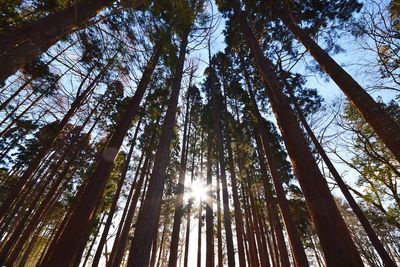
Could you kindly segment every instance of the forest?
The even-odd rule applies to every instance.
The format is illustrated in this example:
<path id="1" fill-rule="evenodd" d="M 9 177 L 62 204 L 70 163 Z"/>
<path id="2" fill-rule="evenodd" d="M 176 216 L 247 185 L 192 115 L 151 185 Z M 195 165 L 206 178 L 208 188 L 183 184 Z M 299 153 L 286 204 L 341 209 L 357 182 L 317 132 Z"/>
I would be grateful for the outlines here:
<path id="1" fill-rule="evenodd" d="M 19 0 L 2 0 L 0 8 L 0 266 L 81 267 L 92 266 L 167 267 L 309 267 L 400 266 L 400 0 Z"/>

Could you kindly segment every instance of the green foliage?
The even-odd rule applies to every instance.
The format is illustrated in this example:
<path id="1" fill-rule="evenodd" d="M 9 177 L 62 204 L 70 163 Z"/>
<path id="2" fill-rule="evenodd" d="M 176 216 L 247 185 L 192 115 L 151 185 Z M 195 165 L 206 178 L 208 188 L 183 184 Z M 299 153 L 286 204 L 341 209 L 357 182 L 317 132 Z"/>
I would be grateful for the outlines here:
<path id="1" fill-rule="evenodd" d="M 387 220 L 393 222 L 400 222 L 400 215 L 399 211 L 400 203 L 399 185 L 398 182 L 400 178 L 400 166 L 391 153 L 355 109 L 349 103 L 346 107 L 344 118 L 346 122 L 345 127 L 353 133 L 354 156 L 351 161 L 351 166 L 358 171 L 359 175 L 357 185 L 363 188 L 364 199 L 368 202 L 376 204 L 382 207 L 385 211 Z M 393 101 L 386 105 L 381 104 L 396 120 L 398 124 L 400 121 L 400 106 Z"/>

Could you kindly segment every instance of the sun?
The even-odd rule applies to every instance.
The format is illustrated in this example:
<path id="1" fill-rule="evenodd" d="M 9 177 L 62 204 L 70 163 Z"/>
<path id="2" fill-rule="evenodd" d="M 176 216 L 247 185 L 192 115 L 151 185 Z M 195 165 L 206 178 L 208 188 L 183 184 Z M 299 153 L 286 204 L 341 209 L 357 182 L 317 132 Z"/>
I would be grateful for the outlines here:
<path id="1" fill-rule="evenodd" d="M 192 198 L 197 202 L 198 202 L 205 199 L 207 196 L 207 190 L 201 182 L 202 181 L 196 180 L 195 180 L 190 184 L 189 189 L 190 187 L 190 198 Z"/>

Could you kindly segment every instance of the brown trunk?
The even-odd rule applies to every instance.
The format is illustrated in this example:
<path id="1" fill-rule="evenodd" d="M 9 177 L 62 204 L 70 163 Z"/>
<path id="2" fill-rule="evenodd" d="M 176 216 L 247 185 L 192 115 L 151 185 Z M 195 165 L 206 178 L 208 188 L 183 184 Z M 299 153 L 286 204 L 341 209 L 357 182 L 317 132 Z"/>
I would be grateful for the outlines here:
<path id="1" fill-rule="evenodd" d="M 267 249 L 265 245 L 262 241 L 261 233 L 259 225 L 258 216 L 257 217 L 258 212 L 257 209 L 252 190 L 252 189 L 249 185 L 248 190 L 248 194 L 250 202 L 250 206 L 252 217 L 257 244 L 259 257 L 261 265 L 262 266 L 269 266 L 268 256 Z M 250 184 L 251 179 L 248 173 L 247 175 L 247 179 Z M 285 266 L 283 263 L 282 266 Z"/>
<path id="2" fill-rule="evenodd" d="M 184 263 L 184 267 L 187 267 L 188 265 L 189 244 L 190 242 L 190 233 L 191 213 L 193 201 L 191 197 L 188 204 L 187 219 L 186 229 L 185 244 Z M 191 166 L 191 182 L 193 182 L 195 173 L 194 171 L 195 165 L 196 148 L 197 136 L 197 131 L 195 131 L 193 147 L 192 161 Z"/>
<path id="3" fill-rule="evenodd" d="M 222 218 L 221 210 L 220 183 L 219 169 L 217 166 L 217 175 L 216 179 L 217 185 L 217 228 L 218 251 L 218 267 L 222 267 L 223 265 L 223 258 L 222 231 L 222 225 L 221 216 Z"/>
<path id="4" fill-rule="evenodd" d="M 105 188 L 109 176 L 113 166 L 114 160 L 131 125 L 132 121 L 135 117 L 144 94 L 156 65 L 161 52 L 160 46 L 156 46 L 153 55 L 143 73 L 143 75 L 137 87 L 135 94 L 129 102 L 124 115 L 121 120 L 115 128 L 116 130 L 112 135 L 104 150 L 95 170 L 89 179 L 83 190 L 81 197 L 68 222 L 55 248 L 46 265 L 47 266 L 67 266 L 73 262 L 80 245 L 86 238 L 96 211 L 97 207 Z"/>
<path id="5" fill-rule="evenodd" d="M 110 62 L 99 72 L 95 78 L 81 94 L 76 97 L 70 108 L 64 117 L 59 123 L 54 131 L 47 141 L 43 146 L 24 172 L 24 174 L 20 177 L 18 181 L 1 205 L 0 210 L 0 220 L 2 224 L 4 217 L 12 207 L 25 188 L 33 188 L 34 180 L 31 179 L 35 171 L 40 165 L 42 161 L 46 156 L 55 142 L 58 136 L 64 129 L 76 111 L 81 105 L 92 91 L 93 91 L 95 86 L 101 77 L 103 77 L 106 72 L 111 64 L 111 59 Z M 87 79 L 88 75 L 84 78 Z M 83 82 L 80 84 L 83 85 Z"/>
<path id="6" fill-rule="evenodd" d="M 87 249 L 87 253 L 82 265 L 82 266 L 86 266 L 87 261 L 89 258 L 91 254 L 91 251 L 94 245 L 99 234 L 99 233 L 101 226 L 103 223 L 106 213 L 103 213 L 99 222 L 95 230 L 95 233 L 93 234 L 93 238 L 91 243 L 90 244 L 89 248 Z M 79 262 L 78 261 L 78 265 L 75 266 L 79 266 Z"/>
<path id="7" fill-rule="evenodd" d="M 260 266 L 259 260 L 258 260 L 256 243 L 254 237 L 254 229 L 251 217 L 249 206 L 247 193 L 244 193 L 247 191 L 245 187 L 243 181 L 241 184 L 243 199 L 244 199 L 245 219 L 247 231 L 247 237 L 249 245 L 250 259 L 249 258 L 250 264 L 250 266 L 253 267 Z"/>
<path id="8" fill-rule="evenodd" d="M 326 153 L 322 146 L 319 142 L 317 138 L 308 124 L 303 114 L 301 109 L 298 105 L 295 97 L 290 90 L 290 97 L 291 101 L 294 106 L 299 119 L 307 133 L 310 138 L 314 144 L 318 152 L 321 156 L 338 185 L 341 191 L 366 232 L 372 244 L 380 256 L 385 266 L 389 267 L 389 266 L 393 267 L 396 265 L 380 241 L 374 230 L 368 220 L 359 206 L 351 194 L 347 186 Z"/>
<path id="9" fill-rule="evenodd" d="M 244 233 L 242 210 L 240 205 L 237 184 L 236 177 L 236 173 L 233 156 L 231 144 L 231 139 L 227 129 L 226 134 L 227 144 L 228 156 L 228 160 L 230 173 L 232 192 L 234 207 L 235 213 L 234 211 L 234 216 L 236 228 L 236 234 L 238 250 L 239 266 L 244 267 L 246 266 L 245 257 L 244 247 L 243 242 L 243 231 Z M 226 112 L 226 107 L 225 110 Z"/>
<path id="10" fill-rule="evenodd" d="M 326 259 L 328 264 L 334 266 L 364 266 L 356 247 L 352 240 L 346 225 L 337 208 L 327 184 L 322 175 L 309 149 L 304 136 L 293 113 L 278 81 L 274 74 L 273 65 L 264 55 L 260 47 L 258 42 L 250 28 L 244 13 L 237 4 L 235 8 L 235 18 L 239 20 L 242 31 L 249 46 L 263 83 L 274 113 L 283 136 L 294 170 L 304 194 L 309 208 L 312 219 L 318 232 Z"/>
<path id="11" fill-rule="evenodd" d="M 115 0 L 85 0 L 57 13 L 47 16 L 21 28 L 13 30 L 0 36 L 0 62 L 9 62 L 0 69 L 0 82 L 4 81 L 10 76 L 40 55 L 57 42 L 69 34 L 85 27 L 90 19 L 96 15 L 102 9 L 112 4 Z M 135 5 L 137 5 L 142 1 L 136 1 Z"/>
<path id="12" fill-rule="evenodd" d="M 267 230 L 268 232 L 266 225 L 265 226 L 264 216 L 262 212 L 263 207 L 260 207 L 259 212 L 257 213 L 261 236 L 263 245 L 267 254 L 267 262 L 268 266 L 270 266 L 270 262 L 269 259 L 272 258 L 272 251 L 269 246 L 268 239 L 268 235 Z M 259 203 L 261 201 L 259 197 L 258 198 Z"/>
<path id="13" fill-rule="evenodd" d="M 339 87 L 361 114 L 366 121 L 373 129 L 394 155 L 400 163 L 400 126 L 355 80 L 308 35 L 298 26 L 293 17 L 290 8 L 286 1 L 283 1 L 285 8 L 285 15 L 281 16 L 282 19 L 285 24 L 290 30 L 300 41 L 320 65 Z"/>
<path id="14" fill-rule="evenodd" d="M 180 46 L 178 64 L 175 71 L 172 83 L 172 89 L 169 103 L 161 133 L 159 145 L 156 154 L 152 173 L 149 180 L 149 185 L 143 205 L 143 208 L 139 215 L 132 244 L 130 250 L 128 261 L 128 266 L 143 267 L 148 266 L 150 255 L 152 239 L 157 230 L 158 222 L 157 220 L 160 213 L 160 206 L 164 185 L 166 169 L 169 162 L 170 148 L 174 125 L 175 125 L 176 114 L 184 64 L 186 53 L 186 49 L 188 42 L 188 32 L 182 38 Z"/>
<path id="15" fill-rule="evenodd" d="M 131 143 L 130 148 L 125 160 L 123 168 L 121 172 L 121 176 L 117 186 L 116 192 L 114 194 L 113 201 L 110 207 L 106 223 L 105 224 L 102 235 L 100 240 L 94 257 L 92 262 L 92 266 L 98 266 L 103 249 L 104 246 L 107 240 L 108 233 L 111 226 L 113 217 L 115 212 L 117 208 L 117 204 L 126 176 L 129 166 L 130 161 L 132 156 L 136 141 L 136 138 L 140 128 L 141 120 L 137 124 L 134 136 Z"/>
<path id="16" fill-rule="evenodd" d="M 207 199 L 206 200 L 206 204 L 205 208 L 206 212 L 206 267 L 214 267 L 214 226 L 213 219 L 214 221 L 213 210 L 213 201 L 209 201 L 212 199 L 212 167 L 213 163 L 212 154 L 212 145 L 211 126 L 209 120 L 208 124 L 207 137 L 207 171 L 206 186 L 207 190 L 206 195 Z"/>
<path id="17" fill-rule="evenodd" d="M 271 143 L 268 139 L 268 133 L 267 135 L 268 128 L 263 124 L 264 120 L 259 112 L 254 94 L 248 83 L 248 89 L 252 105 L 252 109 L 257 121 L 256 134 L 261 137 L 262 144 L 264 152 L 267 158 L 269 168 L 274 185 L 276 194 L 281 212 L 289 238 L 295 261 L 296 266 L 302 266 L 304 267 L 309 266 L 303 245 L 301 241 L 300 237 L 291 213 L 288 200 L 286 198 L 278 170 L 277 162 L 276 162 L 272 153 L 271 152 L 272 150 Z M 260 141 L 257 135 L 256 140 L 257 145 L 260 146 Z M 260 153 L 262 149 L 258 148 L 258 152 Z M 247 76 L 245 80 L 248 80 Z"/>
<path id="18" fill-rule="evenodd" d="M 198 216 L 198 226 L 197 251 L 197 267 L 201 267 L 201 257 L 202 231 L 202 198 L 199 199 Z"/>
<path id="19" fill-rule="evenodd" d="M 182 143 L 181 156 L 180 161 L 178 182 L 175 203 L 175 210 L 174 215 L 172 235 L 170 245 L 170 250 L 168 266 L 171 267 L 176 267 L 177 265 L 178 252 L 179 240 L 180 227 L 183 214 L 183 200 L 185 185 L 186 168 L 187 158 L 187 149 L 188 127 L 190 108 L 190 104 L 189 93 L 188 91 L 186 102 L 186 111 L 185 116 Z"/>
<path id="20" fill-rule="evenodd" d="M 124 222 L 125 222 L 133 194 L 135 191 L 138 178 L 141 171 L 145 171 L 146 166 L 144 165 L 142 166 L 143 159 L 146 153 L 143 149 L 140 157 L 132 183 L 130 186 L 130 188 L 128 196 L 126 199 L 125 207 L 124 208 L 118 228 L 116 235 L 115 233 L 115 238 L 114 242 L 109 258 L 106 263 L 107 267 L 111 266 L 112 263 L 115 256 L 116 251 L 118 251 L 120 243 L 121 235 L 122 229 L 123 231 Z"/>
<path id="21" fill-rule="evenodd" d="M 224 224 L 226 240 L 228 263 L 228 267 L 234 267 L 235 264 L 234 250 L 231 223 L 231 219 L 229 207 L 229 197 L 227 187 L 226 168 L 224 154 L 223 138 L 222 134 L 221 123 L 222 122 L 220 113 L 221 109 L 220 100 L 220 96 L 215 87 L 215 79 L 213 69 L 210 74 L 212 95 L 211 99 L 213 108 L 212 110 L 213 120 L 213 128 L 215 129 L 216 141 L 216 145 L 218 158 L 220 170 L 222 189 L 223 208 L 224 214 Z"/>
<path id="22" fill-rule="evenodd" d="M 121 265 L 122 260 L 125 252 L 130 229 L 134 218 L 134 215 L 140 195 L 141 189 L 151 163 L 151 154 L 148 154 L 146 157 L 140 177 L 138 181 L 135 185 L 135 192 L 133 195 L 127 215 L 120 235 L 118 238 L 118 244 L 117 249 L 114 254 L 114 258 L 110 259 L 110 264 L 107 265 L 116 267 Z"/>

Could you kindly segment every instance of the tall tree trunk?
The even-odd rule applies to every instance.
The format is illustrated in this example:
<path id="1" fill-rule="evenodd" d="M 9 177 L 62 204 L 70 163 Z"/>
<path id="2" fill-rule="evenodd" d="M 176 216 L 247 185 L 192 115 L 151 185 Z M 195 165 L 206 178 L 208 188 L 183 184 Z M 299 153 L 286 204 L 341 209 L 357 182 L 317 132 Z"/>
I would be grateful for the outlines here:
<path id="1" fill-rule="evenodd" d="M 0 82 L 4 81 L 10 76 L 40 55 L 57 42 L 69 34 L 83 28 L 88 25 L 88 21 L 104 8 L 112 4 L 115 0 L 85 0 L 57 13 L 47 16 L 32 23 L 13 30 L 0 36 L 0 62 L 8 62 L 0 70 Z M 134 6 L 140 4 L 142 1 L 136 1 Z"/>
<path id="2" fill-rule="evenodd" d="M 143 172 L 147 171 L 147 164 L 143 164 L 143 167 L 142 165 L 143 159 L 147 153 L 147 151 L 142 150 L 142 152 L 139 161 L 138 161 L 136 170 L 131 186 L 130 184 L 130 188 L 128 196 L 127 196 L 125 205 L 118 228 L 118 229 L 115 235 L 115 238 L 109 258 L 106 263 L 106 267 L 111 266 L 114 259 L 115 255 L 119 248 L 121 241 L 121 234 L 123 230 L 124 224 L 126 220 L 129 209 L 130 204 L 132 201 L 133 195 L 136 191 L 134 190 L 137 189 L 137 181 L 140 173 Z"/>
<path id="3" fill-rule="evenodd" d="M 146 176 L 147 176 L 151 161 L 151 154 L 148 154 L 146 157 L 140 178 L 139 179 L 137 184 L 135 184 L 135 192 L 132 198 L 128 212 L 120 236 L 119 236 L 117 249 L 112 259 L 110 259 L 110 264 L 108 265 L 115 267 L 120 266 L 125 252 L 129 235 L 129 232 L 131 228 L 134 217 L 134 214 L 136 210 L 138 201 L 140 196 L 141 189 Z M 144 185 L 143 194 L 146 187 Z"/>
<path id="4" fill-rule="evenodd" d="M 188 42 L 188 31 L 181 39 L 178 62 L 173 78 L 170 99 L 161 133 L 159 145 L 156 154 L 152 173 L 149 180 L 149 185 L 145 199 L 143 204 L 143 208 L 139 215 L 132 244 L 130 250 L 128 261 L 128 266 L 143 267 L 147 266 L 149 262 L 152 239 L 157 230 L 158 220 L 160 210 L 160 206 L 164 185 L 166 169 L 169 162 L 170 147 L 176 116 L 179 95 L 186 53 L 186 49 Z"/>
<path id="5" fill-rule="evenodd" d="M 81 94 L 79 94 L 71 105 L 71 107 L 63 118 L 58 124 L 56 128 L 35 157 L 34 158 L 18 181 L 1 205 L 0 210 L 0 220 L 3 224 L 4 217 L 7 213 L 12 207 L 25 188 L 33 188 L 34 180 L 31 179 L 34 173 L 38 168 L 43 160 L 46 156 L 59 135 L 64 129 L 72 117 L 79 108 L 83 102 L 93 90 L 98 81 L 104 76 L 108 69 L 112 65 L 111 61 L 98 73 L 94 79 Z M 83 81 L 80 85 L 83 86 Z M 84 78 L 87 79 L 88 75 Z M 117 55 L 115 53 L 114 57 Z"/>
<path id="6" fill-rule="evenodd" d="M 337 266 L 364 266 L 356 247 L 352 240 L 349 232 L 343 219 L 340 214 L 327 185 L 309 149 L 304 136 L 285 96 L 274 72 L 272 63 L 265 57 L 257 40 L 248 24 L 245 13 L 241 10 L 238 0 L 235 9 L 235 18 L 239 20 L 242 31 L 249 46 L 257 67 L 273 110 L 280 128 L 297 177 L 304 193 L 312 218 L 318 232 L 328 265 Z"/>
<path id="7" fill-rule="evenodd" d="M 206 212 L 206 267 L 214 267 L 214 226 L 213 219 L 214 221 L 213 211 L 212 190 L 213 192 L 212 185 L 212 168 L 213 164 L 212 153 L 213 151 L 212 146 L 211 125 L 209 119 L 208 123 L 207 138 L 207 168 L 206 189 L 207 187 L 206 196 L 206 204 L 205 208 Z"/>
<path id="8" fill-rule="evenodd" d="M 385 266 L 389 267 L 393 267 L 396 265 L 386 250 L 366 217 L 354 198 L 351 194 L 346 184 L 331 161 L 320 143 L 310 127 L 307 122 L 300 107 L 299 106 L 293 92 L 289 89 L 290 98 L 292 103 L 294 106 L 299 119 L 307 133 L 310 138 L 314 144 L 318 152 L 321 156 L 338 185 L 341 191 L 355 214 L 359 220 L 367 235 L 372 244 L 380 256 Z"/>
<path id="9" fill-rule="evenodd" d="M 217 250 L 218 263 L 218 267 L 223 266 L 223 259 L 222 230 L 222 225 L 221 202 L 220 183 L 219 168 L 217 167 L 216 183 L 217 183 L 216 189 L 217 193 L 217 236 L 218 246 Z"/>
<path id="10" fill-rule="evenodd" d="M 326 52 L 308 35 L 298 26 L 293 16 L 287 1 L 283 1 L 284 7 L 284 13 L 282 13 L 281 18 L 284 23 L 306 48 L 314 58 L 345 94 L 367 122 L 373 129 L 394 155 L 396 159 L 400 162 L 400 126 L 364 89 Z"/>
<path id="11" fill-rule="evenodd" d="M 117 206 L 118 201 L 126 176 L 135 145 L 138 132 L 140 128 L 141 119 L 138 124 L 128 153 L 125 160 L 123 168 L 121 172 L 120 179 L 118 183 L 116 191 L 114 194 L 113 200 L 108 214 L 107 220 L 104 227 L 103 232 L 98 244 L 95 255 L 92 262 L 92 266 L 98 266 L 103 249 L 104 246 L 107 240 L 108 233 L 111 226 L 112 222 Z"/>
<path id="12" fill-rule="evenodd" d="M 106 215 L 106 213 L 103 213 L 99 222 L 97 226 L 93 235 L 93 237 L 92 241 L 89 246 L 87 250 L 87 253 L 83 262 L 82 266 L 85 267 L 88 260 L 91 254 L 92 249 L 94 245 L 99 234 L 100 229 Z M 79 261 L 78 264 L 77 266 L 79 266 Z"/>
<path id="13" fill-rule="evenodd" d="M 170 245 L 170 250 L 168 266 L 171 267 L 176 267 L 177 265 L 178 252 L 179 240 L 180 227 L 183 214 L 183 200 L 185 185 L 186 168 L 187 160 L 187 149 L 188 127 L 190 112 L 190 103 L 189 92 L 187 92 L 186 107 L 186 111 L 185 115 L 182 142 L 181 156 L 180 161 L 178 181 L 175 203 L 175 210 L 174 215 L 172 235 Z"/>
<path id="14" fill-rule="evenodd" d="M 256 128 L 256 142 L 259 147 L 260 143 L 259 137 L 261 137 L 262 145 L 264 149 L 263 150 L 267 158 L 269 168 L 274 185 L 276 194 L 281 212 L 289 238 L 292 250 L 293 250 L 293 256 L 295 260 L 296 266 L 302 266 L 304 267 L 309 266 L 302 242 L 291 213 L 288 200 L 286 198 L 281 179 L 279 174 L 276 160 L 271 152 L 273 148 L 269 145 L 273 142 L 268 140 L 268 131 L 260 112 L 258 109 L 254 93 L 248 83 L 248 89 L 252 106 L 252 109 L 257 121 L 258 126 Z M 262 149 L 258 149 L 260 154 L 261 150 Z M 248 77 L 246 77 L 247 83 L 248 81 Z M 246 72 L 244 76 L 247 76 Z M 269 136 L 271 136 L 270 132 Z"/>
<path id="15" fill-rule="evenodd" d="M 116 129 L 103 151 L 95 170 L 88 180 L 83 191 L 80 199 L 61 235 L 58 241 L 54 246 L 56 247 L 45 266 L 66 266 L 73 262 L 80 245 L 86 239 L 99 202 L 104 191 L 108 178 L 112 169 L 115 158 L 130 127 L 133 120 L 137 113 L 139 106 L 161 53 L 161 46 L 156 45 L 153 54 L 144 71 L 134 96 L 132 97 L 127 106 L 123 117 L 115 128 Z"/>
<path id="16" fill-rule="evenodd" d="M 191 218 L 191 214 L 193 202 L 193 198 L 190 198 L 188 203 L 187 220 L 186 229 L 185 244 L 184 263 L 184 267 L 188 267 L 189 246 L 190 242 L 190 232 Z M 193 146 L 193 150 L 191 166 L 191 183 L 193 183 L 194 179 L 195 171 L 194 173 L 195 165 L 196 148 L 197 138 L 197 131 L 195 131 L 195 133 L 193 141 L 194 141 Z"/>
<path id="17" fill-rule="evenodd" d="M 231 218 L 229 208 L 229 198 L 227 186 L 226 169 L 224 154 L 223 139 L 222 131 L 221 126 L 221 116 L 220 112 L 222 107 L 221 106 L 221 101 L 220 96 L 215 87 L 215 79 L 213 69 L 210 74 L 212 90 L 212 95 L 211 99 L 213 108 L 212 110 L 213 118 L 213 126 L 215 130 L 216 140 L 216 145 L 221 177 L 224 218 L 224 224 L 226 240 L 228 263 L 228 267 L 234 267 L 235 265 L 234 249 L 233 242 L 231 222 Z"/>
<path id="18" fill-rule="evenodd" d="M 260 225 L 258 218 L 258 213 L 252 190 L 250 184 L 252 180 L 250 176 L 249 171 L 245 171 L 247 172 L 248 188 L 248 194 L 250 203 L 250 207 L 251 211 L 255 234 L 256 239 L 257 243 L 259 257 L 261 265 L 262 266 L 269 266 L 268 256 L 267 249 L 263 241 L 261 236 Z M 282 266 L 286 266 L 290 267 L 290 264 L 285 264 L 290 262 L 287 259 L 287 262 L 282 262 L 284 263 L 280 265 Z"/>
<path id="19" fill-rule="evenodd" d="M 250 264 L 248 264 L 252 267 L 260 266 L 259 260 L 258 260 L 256 243 L 254 239 L 254 229 L 252 219 L 251 212 L 249 208 L 249 203 L 247 193 L 245 193 L 247 190 L 243 182 L 241 184 L 243 199 L 245 214 L 245 220 L 247 231 L 247 237 L 249 245 L 249 249 L 250 255 L 249 260 Z"/>
<path id="20" fill-rule="evenodd" d="M 197 245 L 197 267 L 201 267 L 201 261 L 202 257 L 201 256 L 202 238 L 202 205 L 203 200 L 200 196 L 199 202 L 198 213 L 198 226 Z"/>
<path id="21" fill-rule="evenodd" d="M 232 150 L 230 133 L 228 131 L 227 122 L 225 121 L 226 134 L 228 155 L 228 162 L 230 173 L 232 192 L 234 208 L 235 212 L 234 211 L 234 216 L 236 228 L 236 234 L 238 250 L 239 266 L 241 267 L 245 267 L 246 265 L 244 247 L 243 235 L 244 231 L 243 224 L 242 210 L 240 204 L 238 191 L 237 184 L 236 172 L 234 162 L 233 154 Z M 227 108 L 225 107 L 224 111 L 227 112 Z M 226 121 L 226 116 L 225 119 Z"/>

